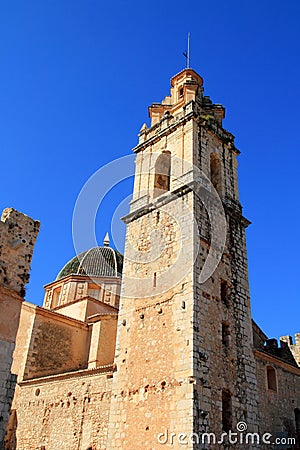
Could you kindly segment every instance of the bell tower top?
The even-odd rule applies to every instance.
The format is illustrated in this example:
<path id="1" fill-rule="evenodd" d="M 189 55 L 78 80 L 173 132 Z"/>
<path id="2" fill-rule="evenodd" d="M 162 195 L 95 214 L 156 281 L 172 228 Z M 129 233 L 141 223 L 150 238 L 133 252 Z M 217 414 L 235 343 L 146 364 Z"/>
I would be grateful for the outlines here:
<path id="1" fill-rule="evenodd" d="M 173 87 L 180 84 L 182 85 L 187 82 L 188 83 L 195 83 L 202 87 L 203 83 L 203 78 L 192 69 L 191 68 L 187 68 L 182 70 L 182 71 L 175 75 L 171 78 L 171 86 Z"/>
<path id="2" fill-rule="evenodd" d="M 191 100 L 195 100 L 199 88 L 202 88 L 203 85 L 203 80 L 201 76 L 197 74 L 194 70 L 189 68 L 183 70 L 179 73 L 171 78 L 171 85 L 172 87 L 171 92 L 171 96 L 174 104 L 178 102 L 188 103 Z M 201 91 L 201 93 L 203 92 L 203 88 Z"/>
<path id="3" fill-rule="evenodd" d="M 186 68 L 171 78 L 171 94 L 163 99 L 161 103 L 153 103 L 148 109 L 151 120 L 151 127 L 161 120 L 165 114 L 175 114 L 181 110 L 183 106 L 191 101 L 196 101 L 196 97 L 202 98 L 203 92 L 203 78 L 191 68 Z"/>

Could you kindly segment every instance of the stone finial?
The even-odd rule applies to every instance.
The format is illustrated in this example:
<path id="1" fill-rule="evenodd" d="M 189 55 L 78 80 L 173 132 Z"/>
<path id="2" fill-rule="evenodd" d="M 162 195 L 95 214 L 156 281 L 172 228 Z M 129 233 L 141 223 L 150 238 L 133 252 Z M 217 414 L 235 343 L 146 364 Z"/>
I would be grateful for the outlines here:
<path id="1" fill-rule="evenodd" d="M 108 232 L 107 232 L 104 239 L 103 244 L 105 247 L 109 247 L 110 243 L 110 240 Z"/>
<path id="2" fill-rule="evenodd" d="M 148 128 L 146 124 L 147 123 L 144 123 L 140 130 L 141 133 L 146 131 Z"/>

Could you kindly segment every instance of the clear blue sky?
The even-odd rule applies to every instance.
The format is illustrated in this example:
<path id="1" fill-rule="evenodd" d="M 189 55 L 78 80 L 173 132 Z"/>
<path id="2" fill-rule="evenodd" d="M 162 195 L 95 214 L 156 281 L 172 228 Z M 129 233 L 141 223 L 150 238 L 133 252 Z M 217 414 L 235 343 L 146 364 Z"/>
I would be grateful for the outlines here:
<path id="1" fill-rule="evenodd" d="M 1 121 L 0 144 L 2 165 L 1 176 L 1 208 L 11 206 L 41 221 L 41 229 L 33 259 L 31 279 L 27 293 L 27 300 L 41 304 L 43 297 L 43 285 L 53 280 L 62 266 L 74 255 L 71 228 L 74 204 L 83 185 L 98 168 L 116 158 L 130 153 L 137 140 L 137 134 L 143 122 L 147 121 L 147 106 L 169 94 L 169 78 L 183 68 L 187 31 L 191 32 L 191 66 L 205 78 L 205 93 L 226 107 L 224 126 L 236 136 L 236 145 L 242 152 L 239 161 L 240 192 L 245 214 L 252 222 L 247 233 L 252 306 L 254 318 L 270 337 L 300 332 L 299 310 L 300 292 L 299 179 L 300 151 L 299 132 L 299 40 L 300 2 L 295 0 L 209 1 L 192 0 L 185 4 L 178 1 L 119 1 L 111 2 L 84 0 L 11 1 L 0 4 L 0 90 L 0 109 Z M 115 188 L 99 213 L 97 220 L 97 232 L 99 244 L 110 225 L 112 215 L 120 200 L 130 193 L 132 183 L 128 182 Z"/>

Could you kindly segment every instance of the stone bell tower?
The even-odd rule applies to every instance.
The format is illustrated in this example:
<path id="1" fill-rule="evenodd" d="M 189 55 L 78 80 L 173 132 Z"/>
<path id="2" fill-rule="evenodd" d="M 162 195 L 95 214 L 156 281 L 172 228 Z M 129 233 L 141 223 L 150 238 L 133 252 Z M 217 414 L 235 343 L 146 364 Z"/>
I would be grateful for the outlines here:
<path id="1" fill-rule="evenodd" d="M 249 431 L 257 431 L 257 395 L 254 357 L 252 351 L 252 335 L 245 237 L 245 228 L 249 223 L 243 216 L 238 194 L 237 165 L 236 158 L 239 153 L 234 144 L 234 136 L 223 128 L 224 108 L 203 95 L 203 80 L 193 69 L 185 69 L 171 79 L 171 95 L 149 107 L 151 127 L 143 126 L 139 135 L 139 143 L 133 150 L 136 155 L 136 170 L 133 197 L 129 214 L 124 219 L 127 225 L 121 301 L 119 318 L 114 380 L 107 449 L 157 449 L 166 447 L 195 449 L 206 448 L 224 448 L 224 444 L 201 442 L 201 433 L 215 433 L 217 439 L 230 430 L 235 430 L 238 422 L 246 422 Z M 246 444 L 234 446 L 239 449 L 248 448 Z"/>

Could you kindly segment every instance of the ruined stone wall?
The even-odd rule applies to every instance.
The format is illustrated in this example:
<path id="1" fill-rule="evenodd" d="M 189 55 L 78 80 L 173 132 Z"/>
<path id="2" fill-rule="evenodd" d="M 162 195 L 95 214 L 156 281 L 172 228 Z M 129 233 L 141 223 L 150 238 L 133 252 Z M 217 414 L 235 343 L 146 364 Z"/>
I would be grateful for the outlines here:
<path id="1" fill-rule="evenodd" d="M 268 338 L 265 334 L 253 320 L 252 320 L 253 340 L 253 344 L 255 349 L 262 349 L 263 351 L 266 342 Z"/>
<path id="2" fill-rule="evenodd" d="M 260 433 L 271 433 L 274 439 L 278 433 L 286 432 L 291 436 L 296 437 L 296 430 L 295 409 L 300 409 L 300 369 L 276 359 L 260 351 L 255 351 L 257 370 L 258 393 L 259 405 Z M 268 388 L 267 373 L 267 367 L 271 367 L 275 368 L 276 378 L 276 390 Z M 266 450 L 270 448 L 270 445 L 267 445 L 261 449 Z"/>
<path id="3" fill-rule="evenodd" d="M 38 449 L 51 450 L 86 450 L 90 448 L 94 450 L 106 450 L 108 419 L 111 394 L 111 376 L 110 372 L 102 373 L 100 369 L 92 371 L 85 371 L 67 376 L 66 375 L 40 379 L 33 382 L 24 382 L 19 386 L 8 430 L 6 446 L 6 450 L 34 450 Z"/>
<path id="4" fill-rule="evenodd" d="M 34 220 L 27 216 L 11 208 L 8 208 L 3 211 L 0 223 L 0 284 L 16 292 L 23 298 L 25 294 L 24 287 L 29 280 L 30 263 L 32 258 L 33 249 L 39 229 L 39 222 Z"/>
<path id="5" fill-rule="evenodd" d="M 300 367 L 300 333 L 296 333 L 295 336 L 295 341 L 293 344 L 293 340 L 291 336 L 284 336 L 280 337 L 281 344 L 283 342 L 287 344 L 295 360 Z"/>
<path id="6" fill-rule="evenodd" d="M 4 435 L 15 386 L 16 376 L 11 373 L 12 356 L 14 349 L 20 314 L 22 304 L 25 293 L 25 286 L 29 280 L 29 276 L 30 264 L 34 245 L 39 229 L 39 222 L 33 220 L 29 217 L 11 208 L 7 208 L 3 212 L 0 222 L 0 308 L 1 312 L 0 321 L 0 448 L 2 448 Z"/>

